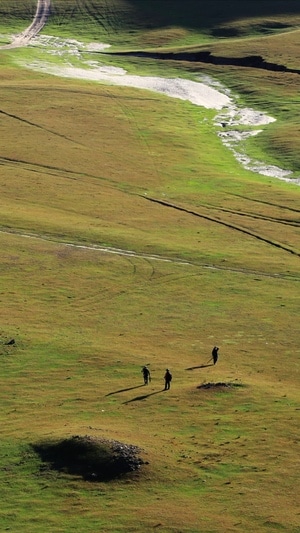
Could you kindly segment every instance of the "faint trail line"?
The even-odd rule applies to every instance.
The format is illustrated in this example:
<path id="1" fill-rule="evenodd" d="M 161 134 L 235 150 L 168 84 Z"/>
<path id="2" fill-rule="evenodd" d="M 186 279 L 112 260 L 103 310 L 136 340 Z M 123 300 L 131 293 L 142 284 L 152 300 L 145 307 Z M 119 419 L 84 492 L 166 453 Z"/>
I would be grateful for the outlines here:
<path id="1" fill-rule="evenodd" d="M 299 257 L 300 257 L 300 253 L 288 247 L 259 235 L 246 229 L 215 218 L 211 216 L 206 215 L 190 210 L 186 208 L 175 205 L 162 200 L 155 199 L 150 197 L 140 196 L 148 201 L 159 204 L 166 207 L 190 214 L 197 217 L 205 219 L 210 221 L 224 226 L 250 236 L 259 240 L 265 243 L 283 250 Z"/>
<path id="2" fill-rule="evenodd" d="M 0 227 L 0 234 L 13 235 L 23 238 L 34 239 L 70 248 L 86 250 L 102 253 L 117 255 L 121 257 L 130 257 L 142 259 L 150 261 L 159 261 L 178 265 L 189 266 L 201 269 L 205 269 L 215 271 L 221 271 L 244 274 L 245 275 L 252 275 L 298 282 L 300 281 L 300 277 L 295 276 L 282 273 L 273 273 L 275 274 L 244 268 L 238 268 L 202 263 L 195 261 L 158 255 L 154 255 L 116 248 L 90 244 L 86 245 L 77 243 L 70 243 L 58 240 L 50 236 L 27 233 L 2 227 L 2 230 Z"/>
<path id="3" fill-rule="evenodd" d="M 86 146 L 81 143 L 79 143 L 70 138 L 55 131 L 47 128 L 35 123 L 16 115 L 4 111 L 4 110 L 0 109 L 0 114 L 1 114 L 9 118 L 11 118 L 19 121 L 30 126 L 32 126 L 52 134 L 75 144 L 81 146 Z"/>
<path id="4" fill-rule="evenodd" d="M 13 42 L 7 45 L 1 46 L 2 49 L 14 48 L 18 47 L 27 46 L 30 40 L 36 36 L 42 29 L 46 23 L 50 13 L 51 0 L 38 0 L 36 12 L 33 20 L 31 24 L 21 33 L 15 36 Z"/>
<path id="5" fill-rule="evenodd" d="M 190 261 L 179 259 L 181 258 L 170 258 L 157 255 L 145 254 L 136 252 L 131 250 L 127 250 L 116 248 L 90 244 L 91 245 L 86 245 L 73 243 L 69 243 L 64 241 L 60 241 L 56 239 L 49 236 L 43 235 L 38 235 L 30 233 L 24 233 L 20 231 L 7 229 L 0 229 L 0 233 L 5 234 L 18 236 L 18 237 L 34 239 L 52 243 L 57 245 L 61 245 L 77 249 L 84 249 L 103 253 L 107 253 L 117 255 L 128 257 L 133 257 L 151 260 L 155 260 L 159 261 L 179 264 L 186 265 L 194 265 L 194 263 Z M 206 268 L 214 268 L 207 265 Z"/>

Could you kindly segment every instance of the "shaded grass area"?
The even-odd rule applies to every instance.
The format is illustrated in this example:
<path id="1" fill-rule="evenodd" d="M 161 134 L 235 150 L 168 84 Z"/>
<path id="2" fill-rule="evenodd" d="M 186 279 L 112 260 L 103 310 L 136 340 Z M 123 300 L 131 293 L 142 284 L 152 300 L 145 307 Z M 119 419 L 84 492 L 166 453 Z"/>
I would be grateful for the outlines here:
<path id="1" fill-rule="evenodd" d="M 208 4 L 203 0 L 189 0 L 183 11 L 181 0 L 175 0 L 170 10 L 170 2 L 152 1 L 150 6 L 148 2 L 143 0 L 114 0 L 110 2 L 103 0 L 52 0 L 51 17 L 47 27 L 54 33 L 71 37 L 75 35 L 83 39 L 100 40 L 107 37 L 114 44 L 130 45 L 135 44 L 148 46 L 185 45 L 233 37 L 244 37 L 250 35 L 262 35 L 285 31 L 299 26 L 300 20 L 299 8 L 294 0 L 277 0 L 273 3 L 269 0 L 256 0 L 250 3 L 244 3 L 234 0 L 225 9 L 222 0 L 214 0 Z M 1 22 L 4 32 L 24 29 L 20 26 L 21 19 L 26 23 L 31 19 L 35 11 L 35 2 L 31 0 L 19 2 L 12 0 L 2 0 L 0 7 Z"/>

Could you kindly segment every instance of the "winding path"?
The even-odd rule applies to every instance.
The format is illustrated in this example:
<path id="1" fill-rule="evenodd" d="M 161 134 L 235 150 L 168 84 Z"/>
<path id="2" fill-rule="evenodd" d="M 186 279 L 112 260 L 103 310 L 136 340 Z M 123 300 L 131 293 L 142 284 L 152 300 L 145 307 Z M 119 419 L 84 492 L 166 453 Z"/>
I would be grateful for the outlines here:
<path id="1" fill-rule="evenodd" d="M 14 40 L 10 44 L 2 46 L 2 49 L 22 47 L 23 46 L 27 46 L 31 39 L 35 37 L 42 29 L 46 23 L 50 13 L 51 0 L 38 0 L 36 12 L 33 20 L 29 27 L 28 27 L 21 33 L 15 36 Z"/>

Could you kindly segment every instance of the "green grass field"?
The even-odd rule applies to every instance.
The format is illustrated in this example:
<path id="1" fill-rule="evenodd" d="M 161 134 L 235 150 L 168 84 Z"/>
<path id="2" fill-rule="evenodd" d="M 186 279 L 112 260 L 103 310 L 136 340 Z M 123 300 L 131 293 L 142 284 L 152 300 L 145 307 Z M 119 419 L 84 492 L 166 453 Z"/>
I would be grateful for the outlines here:
<path id="1" fill-rule="evenodd" d="M 215 112 L 152 92 L 57 77 L 27 69 L 24 64 L 46 58 L 46 49 L 30 48 L 0 50 L 0 184 L 1 192 L 0 363 L 2 382 L 0 397 L 0 484 L 1 490 L 0 531 L 35 533 L 107 532 L 214 533 L 299 533 L 299 258 L 300 186 L 245 170 L 216 136 Z M 300 10 L 292 0 L 230 2 L 224 13 L 223 2 L 136 0 L 52 0 L 52 16 L 41 34 L 112 44 L 112 50 L 209 50 L 217 56 L 234 57 L 261 55 L 267 60 L 298 70 Z M 245 144 L 248 154 L 291 171 L 299 177 L 299 74 L 235 66 L 105 55 L 100 56 L 105 63 L 126 67 L 130 72 L 195 79 L 199 73 L 211 75 L 232 90 L 242 104 L 269 114 L 277 119 Z M 35 450 L 38 444 L 67 439 L 75 435 L 111 439 L 138 446 L 145 464 L 138 471 L 107 482 L 92 482 L 45 465 Z M 37 7 L 35 1 L 0 0 L 0 43 L 9 43 L 10 34 L 28 27 Z M 174 375 L 170 391 L 164 391 L 163 375 L 167 366 Z M 153 379 L 144 387 L 140 368 L 148 363 Z M 208 363 L 213 345 L 221 347 L 216 367 Z M 97 54 L 87 54 L 88 59 L 100 58 Z"/>

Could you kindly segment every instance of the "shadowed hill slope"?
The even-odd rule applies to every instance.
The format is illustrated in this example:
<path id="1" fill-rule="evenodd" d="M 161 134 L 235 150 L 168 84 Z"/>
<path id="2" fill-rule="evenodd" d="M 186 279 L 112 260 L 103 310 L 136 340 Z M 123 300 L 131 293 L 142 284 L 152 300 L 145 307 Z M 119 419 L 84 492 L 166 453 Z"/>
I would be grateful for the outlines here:
<path id="1" fill-rule="evenodd" d="M 223 37 L 242 36 L 255 32 L 259 34 L 271 33 L 292 28 L 300 24 L 300 4 L 292 0 L 254 0 L 250 2 L 242 2 L 235 0 L 225 4 L 223 0 L 188 0 L 184 2 L 177 0 L 172 1 L 150 0 L 106 0 L 51 0 L 52 24 L 59 26 L 65 30 L 68 25 L 84 22 L 87 33 L 93 30 L 103 34 L 113 34 L 121 30 L 128 30 L 159 31 L 174 28 L 183 28 L 193 32 L 206 33 L 215 38 Z M 37 3 L 33 0 L 25 0 L 21 3 L 14 0 L 2 0 L 0 4 L 0 19 L 2 23 L 12 24 L 19 20 L 31 18 L 34 14 Z"/>
<path id="2" fill-rule="evenodd" d="M 128 3 L 135 8 L 136 12 L 140 15 L 140 20 L 144 21 L 146 27 L 150 25 L 153 27 L 174 26 L 178 26 L 196 29 L 212 29 L 227 22 L 242 19 L 250 19 L 263 18 L 270 19 L 279 15 L 300 16 L 300 5 L 291 0 L 283 1 L 266 1 L 254 0 L 250 2 L 242 2 L 237 0 L 225 3 L 223 0 L 214 0 L 209 2 L 205 0 L 188 0 L 185 2 L 178 0 L 162 2 L 159 0 L 152 0 L 151 3 L 146 0 L 129 0 Z M 296 23 L 291 20 L 291 24 Z"/>

